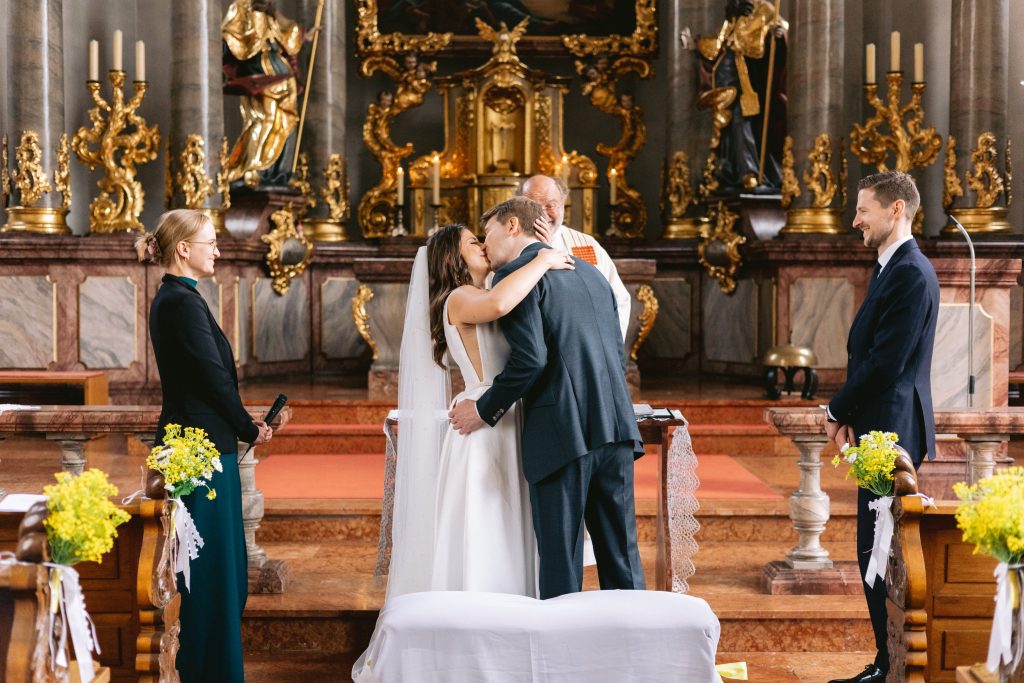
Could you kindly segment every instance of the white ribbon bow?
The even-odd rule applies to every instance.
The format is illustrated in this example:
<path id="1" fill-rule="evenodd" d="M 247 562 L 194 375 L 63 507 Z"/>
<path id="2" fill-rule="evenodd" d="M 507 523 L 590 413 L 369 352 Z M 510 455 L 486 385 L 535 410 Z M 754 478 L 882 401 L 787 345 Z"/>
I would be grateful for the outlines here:
<path id="1" fill-rule="evenodd" d="M 204 541 L 198 531 L 193 520 L 184 503 L 177 499 L 172 497 L 171 502 L 172 511 L 171 518 L 173 532 L 172 539 L 171 552 L 175 574 L 183 573 L 186 589 L 190 591 L 190 561 L 198 558 L 200 548 L 204 547 Z"/>
<path id="2" fill-rule="evenodd" d="M 1020 636 L 1017 643 L 1012 642 L 1014 611 L 1014 592 L 1010 572 L 1020 572 L 1019 565 L 1012 568 L 1005 562 L 999 562 L 993 574 L 997 579 L 997 590 L 995 598 L 995 608 L 986 664 L 989 671 L 995 672 L 1000 665 L 1000 661 L 1014 668 L 1020 663 L 1024 654 L 1024 610 L 1015 610 Z"/>
<path id="3" fill-rule="evenodd" d="M 92 653 L 101 654 L 94 625 L 86 609 L 77 571 L 70 567 L 51 563 L 43 563 L 50 569 L 51 607 L 49 611 L 50 654 L 52 666 L 68 667 L 67 652 L 67 639 L 69 631 L 82 683 L 90 683 L 95 677 Z M 61 612 L 60 639 L 55 651 L 52 637 L 54 616 L 58 608 Z"/>
<path id="4" fill-rule="evenodd" d="M 864 579 L 869 587 L 873 587 L 876 576 L 884 581 L 885 579 L 895 525 L 891 507 L 894 498 L 890 496 L 884 496 L 868 503 L 869 509 L 876 510 L 876 518 L 874 528 L 874 543 Z"/>

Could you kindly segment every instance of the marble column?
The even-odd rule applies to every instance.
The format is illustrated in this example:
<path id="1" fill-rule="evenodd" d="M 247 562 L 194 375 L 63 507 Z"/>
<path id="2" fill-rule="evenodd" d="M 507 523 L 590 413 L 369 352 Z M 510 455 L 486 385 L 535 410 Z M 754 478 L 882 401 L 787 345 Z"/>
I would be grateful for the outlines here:
<path id="1" fill-rule="evenodd" d="M 699 87 L 699 59 L 694 51 L 683 45 L 680 36 L 687 28 L 695 41 L 700 36 L 713 35 L 717 29 L 716 21 L 722 21 L 722 3 L 711 0 L 679 0 L 665 5 L 667 30 L 665 35 L 666 67 L 671 106 L 666 107 L 667 147 L 664 162 L 663 196 L 665 228 L 662 237 L 678 239 L 699 238 L 701 219 L 695 217 L 696 197 L 704 161 L 708 153 L 711 130 L 711 119 L 708 112 L 697 108 L 697 99 Z M 693 203 L 688 203 L 683 196 L 674 207 L 668 196 L 668 184 L 675 180 L 677 189 L 681 182 L 680 174 L 684 175 L 690 189 L 689 198 Z M 682 162 L 685 158 L 685 170 Z"/>
<path id="2" fill-rule="evenodd" d="M 1006 134 L 1009 14 L 1008 0 L 952 0 L 949 116 L 950 136 L 955 139 L 955 166 L 947 143 L 945 204 L 970 232 L 992 232 L 1008 230 L 1006 156 L 1010 144 Z M 949 224 L 943 232 L 956 233 L 956 228 Z M 956 174 L 955 181 L 950 172 L 954 167 Z"/>
<path id="3" fill-rule="evenodd" d="M 312 239 L 320 241 L 346 241 L 345 222 L 349 212 L 346 161 L 344 157 L 346 102 L 346 28 L 344 3 L 324 2 L 321 20 L 321 29 L 309 84 L 309 95 L 300 150 L 308 155 L 310 180 L 316 194 L 316 206 L 310 209 L 303 226 L 311 232 Z M 320 0 L 301 0 L 301 20 L 312 29 Z"/>
<path id="4" fill-rule="evenodd" d="M 9 41 L 6 65 L 8 90 L 4 94 L 7 110 L 6 129 L 1 133 L 6 137 L 12 192 L 9 202 L 7 231 L 20 230 L 52 234 L 71 233 L 65 221 L 70 197 L 68 159 L 68 140 L 65 134 L 63 48 L 63 0 L 19 0 L 4 3 L 8 34 L 19 38 Z M 16 151 L 21 145 L 27 156 L 39 162 L 19 163 Z M 63 164 L 57 158 L 62 152 L 64 157 Z"/>
<path id="5" fill-rule="evenodd" d="M 226 233 L 224 226 L 225 199 L 218 188 L 217 175 L 221 167 L 220 158 L 224 137 L 222 69 L 221 3 L 215 0 L 176 0 L 172 8 L 171 119 L 171 134 L 169 140 L 175 191 L 170 203 L 172 207 L 201 209 L 210 216 L 219 233 Z"/>
<path id="6" fill-rule="evenodd" d="M 790 26 L 787 70 L 788 120 L 791 144 L 787 141 L 784 159 L 783 204 L 789 201 L 786 225 L 781 234 L 803 234 L 812 233 L 837 234 L 844 231 L 841 218 L 845 189 L 841 162 L 845 155 L 843 140 L 845 133 L 843 110 L 844 42 L 844 0 L 794 0 Z M 787 176 L 799 189 L 799 196 L 787 193 Z M 809 187 L 805 177 L 809 177 L 821 187 L 816 191 Z"/>

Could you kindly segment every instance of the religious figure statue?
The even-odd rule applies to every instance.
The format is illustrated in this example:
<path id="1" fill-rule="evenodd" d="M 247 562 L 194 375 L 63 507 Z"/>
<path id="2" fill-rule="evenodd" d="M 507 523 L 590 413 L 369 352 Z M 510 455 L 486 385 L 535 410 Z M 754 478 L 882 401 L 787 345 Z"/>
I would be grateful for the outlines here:
<path id="1" fill-rule="evenodd" d="M 726 18 L 717 36 L 693 39 L 688 28 L 680 36 L 684 47 L 697 50 L 701 65 L 701 91 L 697 106 L 712 110 L 713 130 L 710 147 L 717 157 L 718 179 L 724 191 L 752 191 L 777 192 L 781 186 L 781 153 L 786 131 L 786 106 L 785 75 L 787 22 L 777 14 L 775 6 L 767 0 L 726 0 Z"/>
<path id="2" fill-rule="evenodd" d="M 268 0 L 233 0 L 221 25 L 224 44 L 225 93 L 241 95 L 242 130 L 227 159 L 226 175 L 228 182 L 244 181 L 246 186 L 255 188 L 262 182 L 268 184 L 286 184 L 294 143 L 293 134 L 300 117 L 298 102 L 300 87 L 298 76 L 298 57 L 304 38 L 308 38 L 301 26 L 285 17 Z"/>

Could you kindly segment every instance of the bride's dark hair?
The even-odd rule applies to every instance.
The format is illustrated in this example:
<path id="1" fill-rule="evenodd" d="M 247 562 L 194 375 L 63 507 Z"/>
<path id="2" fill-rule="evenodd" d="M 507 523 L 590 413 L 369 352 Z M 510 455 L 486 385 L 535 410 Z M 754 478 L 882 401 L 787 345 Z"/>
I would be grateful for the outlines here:
<path id="1" fill-rule="evenodd" d="M 463 224 L 449 224 L 441 228 L 426 241 L 429 279 L 429 309 L 434 362 L 443 368 L 443 359 L 447 346 L 444 330 L 444 305 L 450 293 L 459 287 L 473 282 L 468 267 L 461 254 L 462 231 L 467 229 Z"/>

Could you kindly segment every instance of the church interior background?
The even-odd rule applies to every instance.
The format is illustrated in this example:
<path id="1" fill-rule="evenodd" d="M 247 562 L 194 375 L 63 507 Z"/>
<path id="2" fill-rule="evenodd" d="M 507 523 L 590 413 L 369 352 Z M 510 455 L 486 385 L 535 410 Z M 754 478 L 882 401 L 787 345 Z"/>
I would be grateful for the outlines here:
<path id="1" fill-rule="evenodd" d="M 995 468 L 1013 463 L 1024 343 L 1024 292 L 1018 282 L 1024 250 L 1024 204 L 1012 141 L 1024 141 L 1024 46 L 1013 39 L 1013 27 L 1024 26 L 1024 3 L 1017 0 L 780 0 L 776 2 L 615 0 L 446 3 L 432 0 L 277 0 L 275 53 L 254 50 L 245 2 L 197 0 L 7 0 L 0 15 L 0 170 L 4 209 L 0 247 L 0 403 L 60 403 L 24 378 L 43 373 L 101 373 L 106 391 L 97 423 L 22 423 L 0 410 L 0 492 L 38 492 L 54 470 L 96 463 L 115 471 L 123 492 L 135 491 L 148 407 L 160 402 L 159 380 L 148 334 L 148 310 L 163 273 L 137 262 L 131 243 L 168 208 L 202 208 L 218 226 L 217 275 L 198 285 L 232 345 L 246 403 L 265 405 L 281 390 L 291 395 L 289 423 L 243 474 L 252 589 L 243 630 L 250 680 L 298 680 L 347 667 L 365 645 L 384 595 L 373 575 L 385 448 L 380 426 L 395 402 L 399 345 L 412 258 L 432 227 L 450 222 L 470 224 L 534 172 L 560 177 L 569 187 L 566 224 L 599 238 L 634 300 L 625 346 L 634 401 L 682 409 L 701 464 L 699 552 L 690 591 L 708 600 L 724 624 L 720 660 L 748 660 L 753 680 L 819 680 L 872 648 L 863 597 L 842 587 L 854 561 L 855 491 L 830 468 L 815 466 L 826 444 L 774 427 L 764 410 L 780 406 L 812 408 L 844 382 L 847 334 L 866 289 L 875 257 L 852 228 L 857 180 L 885 167 L 912 173 L 923 196 L 915 232 L 943 287 L 932 377 L 936 408 L 949 417 L 940 457 L 921 471 L 922 489 L 943 500 L 979 457 Z M 928 657 L 929 680 L 954 680 L 955 667 L 983 660 L 991 607 L 980 600 L 969 627 L 929 620 L 929 651 L 944 636 L 962 648 L 954 658 Z M 638 475 L 638 514 L 645 561 L 654 569 L 665 469 L 648 457 Z M 125 680 L 135 680 L 126 623 L 98 620 L 107 664 Z M 796 538 L 804 549 L 821 540 L 830 551 L 807 566 L 815 580 L 779 573 Z M 813 367 L 818 389 L 777 397 L 777 368 Z M 969 307 L 969 251 L 945 214 L 957 215 L 971 234 L 978 257 L 976 306 Z M 969 421 L 965 377 L 977 377 L 973 406 L 1005 417 L 998 428 Z"/>

